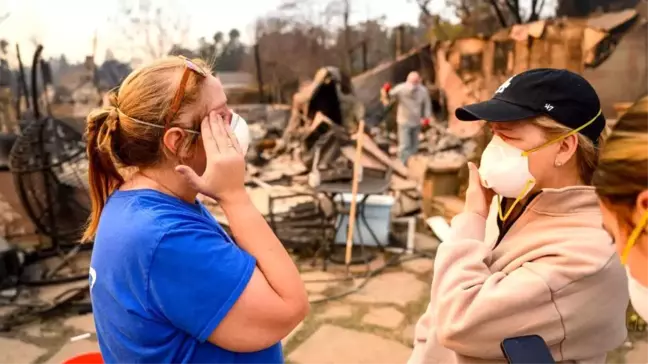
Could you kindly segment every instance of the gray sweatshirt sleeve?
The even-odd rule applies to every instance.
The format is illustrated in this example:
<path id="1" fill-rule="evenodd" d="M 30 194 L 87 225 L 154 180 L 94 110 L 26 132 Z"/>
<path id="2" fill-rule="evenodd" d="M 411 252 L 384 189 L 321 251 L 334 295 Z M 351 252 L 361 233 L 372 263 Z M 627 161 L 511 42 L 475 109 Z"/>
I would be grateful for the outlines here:
<path id="1" fill-rule="evenodd" d="M 389 90 L 389 95 L 391 97 L 398 97 L 404 87 L 404 83 L 402 83 L 398 84 Z"/>

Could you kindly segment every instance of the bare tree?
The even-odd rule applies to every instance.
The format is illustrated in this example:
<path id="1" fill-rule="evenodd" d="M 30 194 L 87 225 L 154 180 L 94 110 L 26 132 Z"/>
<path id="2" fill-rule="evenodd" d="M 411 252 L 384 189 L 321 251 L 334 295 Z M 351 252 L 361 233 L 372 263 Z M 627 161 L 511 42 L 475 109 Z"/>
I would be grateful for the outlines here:
<path id="1" fill-rule="evenodd" d="M 126 41 L 120 50 L 147 59 L 159 58 L 168 54 L 174 47 L 183 46 L 188 42 L 189 24 L 189 16 L 184 12 L 179 0 L 163 0 L 159 1 L 143 0 L 136 2 L 125 0 L 120 0 L 119 11 L 112 20 L 117 25 Z"/>
<path id="2" fill-rule="evenodd" d="M 488 34 L 498 30 L 502 27 L 508 26 L 508 22 L 507 18 L 511 16 L 508 12 L 504 13 L 501 10 L 502 8 L 499 2 L 504 0 L 446 0 L 446 5 L 454 9 L 455 14 L 460 20 L 462 25 L 473 33 L 481 33 Z"/>
<path id="3" fill-rule="evenodd" d="M 497 0 L 489 0 L 493 8 L 502 27 L 507 27 L 508 25 L 506 18 L 504 14 L 500 8 L 497 2 Z"/>
<path id="4" fill-rule="evenodd" d="M 324 66 L 339 67 L 346 75 L 350 76 L 371 68 L 392 57 L 393 44 L 389 29 L 384 23 L 384 17 L 369 20 L 352 25 L 353 0 L 284 0 L 278 10 L 256 21 L 255 36 L 264 85 L 275 101 L 289 102 L 291 94 L 296 91 L 302 81 L 312 78 L 317 69 Z M 245 63 L 245 68 L 251 72 L 256 72 L 254 58 L 251 54 Z"/>
<path id="5" fill-rule="evenodd" d="M 316 28 L 326 29 L 326 32 L 317 32 L 322 39 L 319 40 L 326 43 L 335 38 L 337 55 L 342 61 L 340 65 L 344 71 L 350 72 L 352 63 L 352 53 L 356 45 L 353 41 L 353 27 L 350 23 L 352 11 L 352 0 L 325 0 L 321 1 L 313 0 L 284 0 L 278 8 L 284 18 L 289 20 L 295 26 L 305 30 L 312 30 Z M 338 39 L 340 32 L 342 37 Z"/>
<path id="6" fill-rule="evenodd" d="M 436 31 L 442 38 L 447 39 L 448 35 L 443 28 L 441 21 L 440 16 L 430 13 L 429 6 L 432 0 L 413 0 L 418 6 L 421 13 L 419 17 L 422 24 L 425 28 L 433 27 Z"/>
<path id="7" fill-rule="evenodd" d="M 556 0 L 529 0 L 525 1 L 517 0 L 445 0 L 446 6 L 452 8 L 457 16 L 461 21 L 462 25 L 474 33 L 491 33 L 501 28 L 508 27 L 515 24 L 522 24 L 539 20 L 541 13 L 551 5 L 555 5 Z M 437 30 L 441 29 L 439 16 L 430 12 L 429 7 L 433 0 L 407 0 L 414 1 L 419 7 L 421 12 L 421 16 L 426 19 L 425 25 L 429 27 L 433 27 Z"/>
<path id="8" fill-rule="evenodd" d="M 521 24 L 535 21 L 539 19 L 541 11 L 542 11 L 545 5 L 545 0 L 532 0 L 527 8 L 529 15 L 525 17 L 525 9 L 520 4 L 520 0 L 490 0 L 492 6 L 498 14 L 502 14 L 501 8 L 505 6 L 514 18 L 516 24 Z"/>

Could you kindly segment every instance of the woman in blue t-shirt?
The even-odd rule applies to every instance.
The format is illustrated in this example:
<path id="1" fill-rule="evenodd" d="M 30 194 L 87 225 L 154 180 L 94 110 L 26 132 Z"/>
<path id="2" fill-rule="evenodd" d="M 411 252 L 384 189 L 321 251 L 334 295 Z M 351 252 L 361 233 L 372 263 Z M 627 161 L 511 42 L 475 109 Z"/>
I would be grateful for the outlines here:
<path id="1" fill-rule="evenodd" d="M 121 85 L 118 92 L 112 92 L 104 107 L 88 115 L 86 132 L 92 212 L 83 240 L 95 240 L 90 271 L 90 288 L 98 339 L 102 355 L 107 363 L 151 362 L 164 363 L 283 363 L 280 341 L 306 316 L 309 308 L 307 295 L 295 265 L 262 216 L 253 205 L 244 188 L 245 163 L 240 146 L 229 125 L 231 117 L 222 85 L 203 63 L 179 57 L 169 57 L 146 65 L 132 72 Z M 217 201 L 227 217 L 235 241 L 231 240 L 207 210 L 195 199 L 199 192 Z M 116 167 L 137 167 L 126 180 Z"/>

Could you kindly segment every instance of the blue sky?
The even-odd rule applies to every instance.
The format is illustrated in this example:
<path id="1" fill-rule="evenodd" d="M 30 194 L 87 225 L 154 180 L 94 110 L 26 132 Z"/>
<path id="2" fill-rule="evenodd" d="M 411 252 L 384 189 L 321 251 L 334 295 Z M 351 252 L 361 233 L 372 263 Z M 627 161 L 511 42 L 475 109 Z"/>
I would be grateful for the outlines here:
<path id="1" fill-rule="evenodd" d="M 8 11 L 12 13 L 6 21 L 0 24 L 0 36 L 8 39 L 12 44 L 19 42 L 22 53 L 31 54 L 33 50 L 32 39 L 36 39 L 45 46 L 44 57 L 65 53 L 69 60 L 80 60 L 91 51 L 94 32 L 98 34 L 97 57 L 101 60 L 107 48 L 117 48 L 121 38 L 113 22 L 109 21 L 109 17 L 116 13 L 118 8 L 118 0 L 0 0 L 0 16 Z M 253 25 L 256 18 L 263 16 L 276 10 L 282 0 L 187 0 L 176 2 L 172 0 L 150 0 L 168 4 L 172 11 L 182 14 L 190 23 L 188 39 L 192 42 L 203 36 L 210 38 L 215 31 L 222 31 L 226 33 L 232 28 L 239 28 L 244 42 L 250 42 L 253 32 Z M 386 24 L 391 26 L 403 23 L 417 23 L 419 9 L 412 0 L 353 0 L 351 21 L 355 22 L 386 15 Z M 442 0 L 432 2 L 434 11 L 444 11 Z M 309 0 L 314 4 L 327 1 Z M 178 2 L 184 5 L 178 7 Z"/>

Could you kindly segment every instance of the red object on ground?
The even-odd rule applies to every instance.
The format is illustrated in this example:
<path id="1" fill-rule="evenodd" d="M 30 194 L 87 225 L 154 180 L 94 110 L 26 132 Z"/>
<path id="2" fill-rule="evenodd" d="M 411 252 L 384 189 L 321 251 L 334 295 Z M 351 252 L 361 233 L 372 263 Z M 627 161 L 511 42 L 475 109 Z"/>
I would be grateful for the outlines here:
<path id="1" fill-rule="evenodd" d="M 104 362 L 100 352 L 91 352 L 89 353 L 81 354 L 77 356 L 71 358 L 63 362 L 62 364 L 104 364 Z"/>
<path id="2" fill-rule="evenodd" d="M 387 92 L 390 91 L 391 87 L 391 85 L 388 81 L 387 83 L 383 84 L 382 89 Z"/>
<path id="3" fill-rule="evenodd" d="M 428 118 L 424 118 L 422 121 L 422 125 L 425 126 L 429 126 L 430 124 L 430 119 Z"/>

